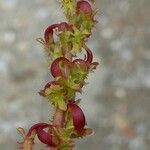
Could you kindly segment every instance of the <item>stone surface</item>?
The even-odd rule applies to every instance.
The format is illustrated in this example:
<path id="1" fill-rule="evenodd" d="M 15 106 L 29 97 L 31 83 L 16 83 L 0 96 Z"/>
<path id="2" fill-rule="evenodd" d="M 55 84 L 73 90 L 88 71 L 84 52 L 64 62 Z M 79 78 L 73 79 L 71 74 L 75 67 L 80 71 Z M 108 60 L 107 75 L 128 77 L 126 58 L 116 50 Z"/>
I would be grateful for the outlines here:
<path id="1" fill-rule="evenodd" d="M 78 141 L 75 150 L 104 150 L 150 150 L 150 122 L 149 118 L 150 110 L 150 45 L 149 41 L 150 37 L 150 22 L 149 18 L 150 10 L 150 0 L 96 0 L 96 6 L 99 10 L 97 17 L 99 23 L 93 31 L 93 36 L 89 41 L 88 45 L 93 49 L 95 56 L 95 60 L 99 61 L 100 65 L 95 73 L 89 76 L 88 84 L 84 89 L 83 95 L 77 96 L 83 99 L 81 105 L 87 117 L 87 121 L 89 126 L 94 128 L 95 134 L 92 136 Z M 43 37 L 43 30 L 50 24 L 65 20 L 57 0 L 1 0 L 0 3 L 0 90 L 0 149 L 5 150 L 17 150 L 17 141 L 21 139 L 16 130 L 16 127 L 21 126 L 27 129 L 32 124 L 39 121 L 48 121 L 52 112 L 47 102 L 42 99 L 37 93 L 51 77 L 49 76 L 48 65 L 46 62 L 46 58 L 41 45 L 37 43 L 35 39 L 39 37 Z M 39 146 L 36 150 L 40 150 Z"/>

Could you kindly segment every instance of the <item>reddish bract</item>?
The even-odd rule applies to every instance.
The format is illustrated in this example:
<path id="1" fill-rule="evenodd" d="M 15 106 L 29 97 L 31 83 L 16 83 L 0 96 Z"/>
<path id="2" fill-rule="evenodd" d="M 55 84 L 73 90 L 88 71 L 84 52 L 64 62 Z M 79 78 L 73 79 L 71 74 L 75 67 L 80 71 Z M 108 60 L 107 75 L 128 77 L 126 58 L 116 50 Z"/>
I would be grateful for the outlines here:
<path id="1" fill-rule="evenodd" d="M 86 70 L 89 68 L 93 60 L 93 55 L 91 50 L 90 49 L 86 49 L 87 55 L 86 54 L 85 59 L 75 59 L 73 62 L 73 63 L 81 65 L 81 67 L 82 67 Z"/>
<path id="2" fill-rule="evenodd" d="M 86 49 L 87 55 L 86 59 L 87 57 L 86 62 L 88 63 L 92 63 L 93 59 L 93 54 L 91 50 L 90 49 Z"/>
<path id="3" fill-rule="evenodd" d="M 38 123 L 34 125 L 29 129 L 29 130 L 27 134 L 27 136 L 30 136 L 31 135 L 33 130 L 36 130 L 36 132 L 38 128 L 43 127 L 49 127 L 50 125 L 46 123 Z"/>
<path id="4" fill-rule="evenodd" d="M 39 127 L 37 131 L 37 134 L 38 138 L 40 141 L 48 146 L 53 147 L 51 146 L 55 147 L 56 146 L 53 142 L 52 139 L 52 135 L 49 133 L 45 131 L 44 132 L 44 128 L 48 128 L 46 127 Z"/>
<path id="5" fill-rule="evenodd" d="M 59 24 L 58 29 L 60 31 L 64 31 L 68 29 L 69 29 L 69 25 L 65 22 L 63 22 Z"/>
<path id="6" fill-rule="evenodd" d="M 50 71 L 51 69 L 51 74 L 54 76 L 52 77 L 65 76 L 65 69 L 62 69 L 60 65 L 61 62 L 64 63 L 64 68 L 67 67 L 71 67 L 72 65 L 72 64 L 69 60 L 64 57 L 60 57 L 56 59 L 55 59 L 51 65 Z"/>
<path id="7" fill-rule="evenodd" d="M 45 86 L 44 89 L 39 92 L 40 95 L 45 97 L 45 93 L 46 89 L 52 87 L 50 86 L 58 84 L 54 81 L 50 81 L 52 82 L 48 82 Z"/>
<path id="8" fill-rule="evenodd" d="M 59 24 L 54 24 L 50 26 L 45 30 L 44 37 L 46 44 L 51 44 L 53 41 L 53 28 L 54 30 L 57 26 L 58 27 Z"/>
<path id="9" fill-rule="evenodd" d="M 48 132 L 44 131 L 45 127 L 46 128 L 48 129 L 53 127 L 53 126 L 46 123 L 38 123 L 34 125 L 33 125 L 29 130 L 27 134 L 24 138 L 24 141 L 23 142 L 19 142 L 19 149 L 24 150 L 28 148 L 30 150 L 32 150 L 32 147 L 34 143 L 34 136 L 31 134 L 34 134 L 38 136 L 38 138 L 42 143 L 47 145 L 48 146 L 52 146 L 52 147 L 56 146 L 55 142 L 54 144 L 52 140 L 52 135 Z M 34 132 L 36 133 L 33 133 Z"/>
<path id="10" fill-rule="evenodd" d="M 77 9 L 76 7 L 77 11 L 78 12 L 82 12 L 86 14 L 92 14 L 92 8 L 90 4 L 86 1 L 81 1 L 77 2 Z"/>
<path id="11" fill-rule="evenodd" d="M 54 42 L 53 35 L 53 30 L 56 28 L 58 28 L 59 31 L 64 31 L 68 29 L 69 27 L 69 25 L 65 22 L 63 22 L 59 24 L 54 24 L 50 26 L 45 30 L 44 37 L 46 44 L 48 44 L 48 45 Z"/>
<path id="12" fill-rule="evenodd" d="M 84 114 L 82 110 L 78 105 L 73 102 L 69 102 L 68 104 L 68 108 L 71 113 L 73 119 L 73 123 L 75 128 L 77 132 L 81 132 L 84 128 L 84 127 L 86 124 L 86 120 Z"/>

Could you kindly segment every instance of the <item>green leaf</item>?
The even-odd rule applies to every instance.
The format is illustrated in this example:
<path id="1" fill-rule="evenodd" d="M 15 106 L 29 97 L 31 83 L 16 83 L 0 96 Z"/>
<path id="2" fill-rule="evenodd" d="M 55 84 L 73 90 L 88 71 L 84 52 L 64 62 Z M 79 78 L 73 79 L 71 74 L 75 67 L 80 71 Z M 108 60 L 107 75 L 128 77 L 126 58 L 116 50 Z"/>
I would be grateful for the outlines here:
<path id="1" fill-rule="evenodd" d="M 58 106 L 60 109 L 65 111 L 67 108 L 65 101 L 65 98 L 63 93 L 61 92 L 54 92 L 50 95 L 49 95 L 48 99 L 56 106 Z"/>
<path id="2" fill-rule="evenodd" d="M 25 138 L 25 130 L 23 128 L 19 127 L 18 126 L 17 130 L 23 138 L 24 136 Z"/>
<path id="3" fill-rule="evenodd" d="M 75 7 L 76 3 L 75 2 L 77 1 L 73 0 L 62 0 L 61 3 L 62 3 L 62 7 L 64 10 L 64 12 L 67 18 L 70 18 L 75 12 Z"/>
<path id="4" fill-rule="evenodd" d="M 91 20 L 87 20 L 87 19 L 83 21 L 82 28 L 83 29 L 89 32 L 91 32 L 92 26 L 93 28 L 93 22 Z"/>
<path id="5" fill-rule="evenodd" d="M 60 38 L 61 44 L 66 44 L 71 41 L 70 37 L 71 33 L 70 31 L 64 31 L 66 32 L 62 32 L 60 35 Z"/>
<path id="6" fill-rule="evenodd" d="M 59 100 L 57 102 L 58 107 L 62 110 L 66 111 L 67 109 L 66 103 L 65 102 L 63 98 L 59 98 Z"/>
<path id="7" fill-rule="evenodd" d="M 76 91 L 73 89 L 65 87 L 67 88 L 67 99 L 71 99 L 75 97 Z"/>
<path id="8" fill-rule="evenodd" d="M 53 53 L 52 51 L 51 56 L 53 60 L 57 58 L 62 56 L 63 54 L 62 53 L 61 46 L 59 42 L 58 42 L 54 45 L 53 49 Z"/>
<path id="9" fill-rule="evenodd" d="M 73 123 L 72 116 L 70 112 L 67 112 L 66 115 L 66 128 L 71 129 L 69 128 L 74 128 Z"/>
<path id="10" fill-rule="evenodd" d="M 71 74 L 68 78 L 66 84 L 69 88 L 76 90 L 80 90 L 84 84 L 86 82 L 84 81 L 86 77 L 88 72 L 85 71 L 84 68 L 80 67 L 80 65 L 76 65 L 76 66 L 72 68 L 71 73 Z"/>
<path id="11" fill-rule="evenodd" d="M 79 53 L 81 50 L 83 41 L 85 37 L 85 36 L 81 31 L 76 28 L 74 29 L 74 33 L 72 33 L 72 35 L 71 40 L 73 48 L 72 49 L 72 53 L 75 54 Z"/>
<path id="12" fill-rule="evenodd" d="M 64 92 L 63 91 L 63 87 L 62 87 L 59 85 L 52 85 L 51 87 L 46 89 L 45 94 L 46 92 L 46 96 L 50 102 L 56 106 L 57 106 L 62 110 L 66 110 L 67 108 L 65 100 Z"/>

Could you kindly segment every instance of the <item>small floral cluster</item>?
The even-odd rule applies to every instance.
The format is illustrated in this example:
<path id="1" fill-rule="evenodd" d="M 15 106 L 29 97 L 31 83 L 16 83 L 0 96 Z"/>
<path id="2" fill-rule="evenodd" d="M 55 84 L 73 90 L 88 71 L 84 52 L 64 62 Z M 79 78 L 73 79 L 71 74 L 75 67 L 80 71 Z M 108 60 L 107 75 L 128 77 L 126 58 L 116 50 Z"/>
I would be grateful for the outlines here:
<path id="1" fill-rule="evenodd" d="M 86 83 L 85 81 L 89 73 L 95 69 L 98 64 L 97 62 L 93 62 L 93 56 L 92 52 L 85 43 L 91 35 L 92 28 L 96 25 L 96 20 L 94 20 L 94 16 L 97 12 L 92 9 L 91 5 L 93 1 L 86 1 L 82 0 L 78 1 L 74 0 L 61 0 L 61 5 L 68 20 L 68 22 L 64 22 L 57 24 L 50 25 L 45 31 L 44 35 L 44 39 L 38 39 L 38 41 L 42 43 L 46 52 L 48 55 L 50 66 L 50 71 L 54 79 L 54 80 L 47 83 L 44 87 L 39 93 L 42 96 L 46 98 L 53 105 L 56 110 L 56 112 L 51 124 L 45 123 L 38 123 L 32 126 L 26 134 L 23 128 L 17 128 L 23 137 L 23 141 L 19 143 L 19 149 L 24 150 L 33 150 L 35 135 L 44 144 L 51 149 L 60 150 L 69 150 L 73 149 L 74 145 L 74 139 L 76 138 L 83 137 L 92 133 L 92 129 L 86 127 L 86 120 L 84 114 L 82 110 L 79 106 L 79 100 L 75 99 L 77 92 L 82 93 L 82 88 Z M 85 54 L 83 59 L 75 57 L 83 50 L 85 50 Z M 59 117 L 60 122 L 56 121 Z"/>

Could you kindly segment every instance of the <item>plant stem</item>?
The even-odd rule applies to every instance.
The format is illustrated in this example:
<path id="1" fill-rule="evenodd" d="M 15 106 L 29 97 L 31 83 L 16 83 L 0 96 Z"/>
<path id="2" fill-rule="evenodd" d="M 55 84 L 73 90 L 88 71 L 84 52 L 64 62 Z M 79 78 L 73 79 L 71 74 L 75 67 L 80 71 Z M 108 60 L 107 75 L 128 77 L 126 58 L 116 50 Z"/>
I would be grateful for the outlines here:
<path id="1" fill-rule="evenodd" d="M 61 127 L 63 127 L 65 119 L 65 111 L 62 110 L 57 107 L 55 111 L 53 122 L 53 125 Z"/>
<path id="2" fill-rule="evenodd" d="M 57 107 L 55 111 L 54 117 L 53 120 L 53 125 L 56 126 L 63 127 L 64 126 L 65 118 L 65 111 L 62 110 Z M 49 149 L 51 150 L 57 150 L 57 148 L 56 147 L 52 147 L 52 148 Z"/>
<path id="3" fill-rule="evenodd" d="M 65 119 L 66 111 L 64 111 L 60 109 L 57 107 L 55 111 L 54 117 L 53 120 L 53 125 L 56 126 L 60 127 L 64 127 L 65 123 Z M 68 49 L 66 49 L 65 52 L 66 52 L 65 55 L 66 58 L 71 61 L 72 59 L 71 53 L 70 53 Z M 69 73 L 67 67 L 65 73 L 68 74 Z M 57 150 L 57 148 L 51 148 L 51 150 Z"/>

